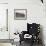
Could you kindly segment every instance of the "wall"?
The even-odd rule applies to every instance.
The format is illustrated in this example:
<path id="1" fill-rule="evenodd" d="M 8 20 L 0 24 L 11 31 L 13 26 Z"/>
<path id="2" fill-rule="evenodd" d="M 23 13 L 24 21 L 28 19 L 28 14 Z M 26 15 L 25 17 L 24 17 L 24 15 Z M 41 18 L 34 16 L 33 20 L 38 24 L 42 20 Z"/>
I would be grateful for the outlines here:
<path id="1" fill-rule="evenodd" d="M 8 3 L 8 0 L 0 0 L 0 3 Z"/>
<path id="2" fill-rule="evenodd" d="M 2 4 L 0 1 L 0 39 L 8 39 L 9 37 L 9 32 L 6 31 L 7 29 L 6 30 L 7 26 L 7 13 L 8 5 L 6 4 Z"/>
<path id="3" fill-rule="evenodd" d="M 3 3 L 7 3 L 7 0 L 0 0 L 0 28 L 3 28 L 2 32 L 0 29 L 0 39 L 9 39 L 9 32 L 6 31 L 6 22 L 7 18 L 5 17 L 7 17 L 6 10 L 8 7 L 8 5 L 6 4 L 1 4 Z M 0 43 L 0 46 L 13 46 L 9 43 Z"/>

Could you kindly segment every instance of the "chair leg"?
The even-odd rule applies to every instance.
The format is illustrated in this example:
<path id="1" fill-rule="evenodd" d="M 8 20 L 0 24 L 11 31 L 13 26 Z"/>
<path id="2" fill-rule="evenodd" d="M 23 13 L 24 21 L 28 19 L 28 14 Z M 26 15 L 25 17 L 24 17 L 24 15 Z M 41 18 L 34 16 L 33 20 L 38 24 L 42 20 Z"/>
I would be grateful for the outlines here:
<path id="1" fill-rule="evenodd" d="M 21 46 L 21 42 L 20 40 L 20 44 Z"/>
<path id="2" fill-rule="evenodd" d="M 29 46 L 33 46 L 34 42 L 32 38 L 31 43 L 31 45 Z"/>
<path id="3" fill-rule="evenodd" d="M 33 46 L 34 42 L 32 42 L 30 46 Z"/>

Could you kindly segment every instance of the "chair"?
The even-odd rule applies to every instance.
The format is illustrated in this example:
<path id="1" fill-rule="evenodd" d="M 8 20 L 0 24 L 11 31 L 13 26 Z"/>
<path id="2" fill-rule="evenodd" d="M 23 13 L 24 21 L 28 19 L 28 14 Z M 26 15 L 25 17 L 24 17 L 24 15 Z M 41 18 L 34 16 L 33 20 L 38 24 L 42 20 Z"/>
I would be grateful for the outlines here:
<path id="1" fill-rule="evenodd" d="M 27 31 L 22 31 L 22 34 L 18 35 L 20 36 L 20 45 L 22 41 L 25 41 L 24 35 L 27 34 L 31 35 L 32 37 L 28 40 L 31 42 L 32 46 L 34 42 L 38 42 L 39 44 L 39 38 L 40 28 L 40 24 L 33 23 L 31 24 L 27 23 Z M 28 39 L 27 37 L 26 41 Z"/>

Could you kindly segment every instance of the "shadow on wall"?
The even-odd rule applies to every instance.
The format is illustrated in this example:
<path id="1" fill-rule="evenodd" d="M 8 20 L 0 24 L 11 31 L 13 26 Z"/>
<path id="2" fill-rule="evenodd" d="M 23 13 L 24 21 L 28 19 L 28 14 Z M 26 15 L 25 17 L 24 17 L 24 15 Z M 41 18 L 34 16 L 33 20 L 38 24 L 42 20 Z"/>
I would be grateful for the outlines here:
<path id="1" fill-rule="evenodd" d="M 42 45 L 45 46 L 44 43 L 43 31 L 43 27 L 44 26 L 40 25 L 40 38 L 42 41 Z"/>

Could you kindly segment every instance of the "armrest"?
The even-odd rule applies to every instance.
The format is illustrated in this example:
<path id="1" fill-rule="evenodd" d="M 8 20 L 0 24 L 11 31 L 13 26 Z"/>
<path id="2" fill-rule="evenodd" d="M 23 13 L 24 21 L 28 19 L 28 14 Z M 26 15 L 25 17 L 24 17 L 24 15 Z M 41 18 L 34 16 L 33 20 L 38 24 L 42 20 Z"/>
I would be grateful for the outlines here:
<path id="1" fill-rule="evenodd" d="M 24 35 L 28 33 L 27 31 L 22 31 L 23 36 Z"/>
<path id="2" fill-rule="evenodd" d="M 24 39 L 24 35 L 27 34 L 27 31 L 22 31 L 20 35 L 19 33 L 20 41 L 23 41 Z"/>

